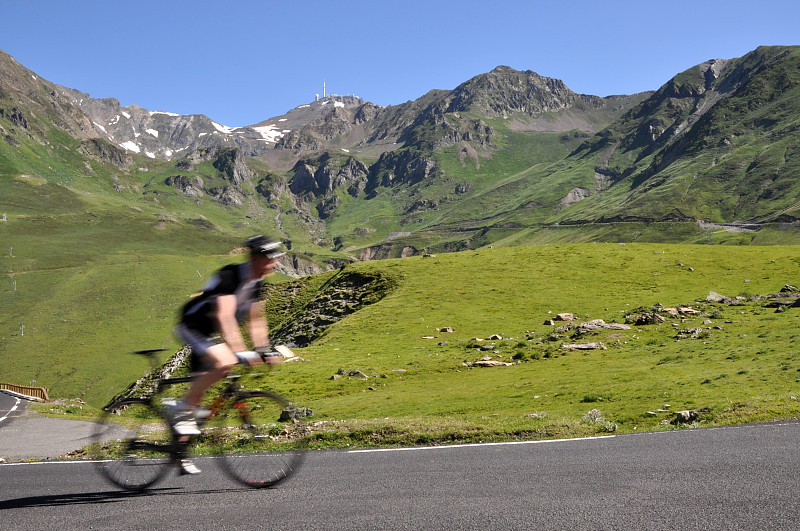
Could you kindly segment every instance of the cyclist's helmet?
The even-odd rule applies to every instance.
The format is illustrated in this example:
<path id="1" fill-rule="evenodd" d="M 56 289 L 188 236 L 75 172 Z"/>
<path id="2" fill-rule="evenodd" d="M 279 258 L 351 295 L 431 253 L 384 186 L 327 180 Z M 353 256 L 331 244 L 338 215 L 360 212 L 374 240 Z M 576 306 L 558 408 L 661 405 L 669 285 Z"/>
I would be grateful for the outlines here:
<path id="1" fill-rule="evenodd" d="M 280 249 L 281 242 L 260 235 L 249 238 L 246 243 L 251 255 L 259 255 L 266 256 L 274 260 L 286 254 Z"/>

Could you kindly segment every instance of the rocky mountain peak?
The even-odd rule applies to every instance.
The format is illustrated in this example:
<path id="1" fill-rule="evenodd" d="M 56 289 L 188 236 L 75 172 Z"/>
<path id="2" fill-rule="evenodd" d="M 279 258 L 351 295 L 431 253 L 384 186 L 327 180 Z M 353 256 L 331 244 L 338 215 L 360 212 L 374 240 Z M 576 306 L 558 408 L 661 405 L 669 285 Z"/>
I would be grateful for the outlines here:
<path id="1" fill-rule="evenodd" d="M 458 86 L 452 92 L 452 96 L 447 112 L 470 111 L 489 117 L 504 117 L 518 113 L 531 115 L 562 110 L 571 107 L 579 99 L 578 95 L 571 91 L 563 81 L 542 76 L 532 71 L 518 71 L 507 66 L 499 66 L 488 73 L 479 75 Z"/>

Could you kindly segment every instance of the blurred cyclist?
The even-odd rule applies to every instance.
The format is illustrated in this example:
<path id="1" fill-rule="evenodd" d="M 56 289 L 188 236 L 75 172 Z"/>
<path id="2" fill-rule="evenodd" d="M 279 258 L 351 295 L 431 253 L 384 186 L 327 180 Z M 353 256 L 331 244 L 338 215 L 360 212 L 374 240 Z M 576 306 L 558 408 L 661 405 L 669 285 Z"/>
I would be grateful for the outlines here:
<path id="1" fill-rule="evenodd" d="M 225 266 L 214 275 L 199 294 L 183 307 L 181 319 L 175 331 L 192 349 L 192 367 L 199 367 L 190 389 L 183 399 L 168 408 L 167 416 L 176 433 L 188 440 L 188 436 L 200 433 L 196 420 L 208 416 L 208 411 L 200 407 L 201 400 L 207 390 L 226 375 L 231 367 L 236 364 L 276 363 L 282 361 L 282 356 L 263 356 L 269 353 L 268 328 L 264 312 L 265 302 L 259 299 L 263 279 L 272 274 L 277 266 L 277 259 L 285 254 L 280 249 L 281 243 L 261 236 L 256 236 L 247 240 L 246 245 L 249 251 L 249 260 L 243 263 Z M 182 459 L 182 473 L 195 474 L 201 472 L 190 460 Z M 249 351 L 239 325 L 248 320 L 249 336 L 254 349 Z"/>

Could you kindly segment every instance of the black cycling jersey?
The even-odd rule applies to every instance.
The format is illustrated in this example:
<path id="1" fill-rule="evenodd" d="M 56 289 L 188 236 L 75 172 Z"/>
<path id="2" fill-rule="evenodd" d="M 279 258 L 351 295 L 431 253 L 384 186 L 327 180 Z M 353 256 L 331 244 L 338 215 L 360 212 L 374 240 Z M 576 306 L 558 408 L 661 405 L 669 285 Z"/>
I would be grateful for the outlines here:
<path id="1" fill-rule="evenodd" d="M 184 305 L 182 312 L 181 322 L 190 328 L 206 335 L 211 335 L 219 332 L 219 323 L 216 317 L 218 295 L 236 294 L 237 300 L 236 318 L 240 322 L 247 318 L 251 305 L 258 300 L 262 284 L 260 279 L 250 279 L 251 269 L 250 262 L 239 264 L 234 264 L 223 267 L 209 281 L 203 289 L 200 295 L 194 298 Z"/>

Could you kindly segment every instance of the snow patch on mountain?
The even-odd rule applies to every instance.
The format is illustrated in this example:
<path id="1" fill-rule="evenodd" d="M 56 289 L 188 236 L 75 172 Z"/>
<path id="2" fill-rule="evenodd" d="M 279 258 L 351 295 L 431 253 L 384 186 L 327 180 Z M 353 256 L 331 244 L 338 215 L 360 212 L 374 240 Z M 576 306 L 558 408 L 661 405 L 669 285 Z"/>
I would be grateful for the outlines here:
<path id="1" fill-rule="evenodd" d="M 133 141 L 128 141 L 120 144 L 119 143 L 120 147 L 121 147 L 129 151 L 132 151 L 140 154 L 141 150 Z"/>

